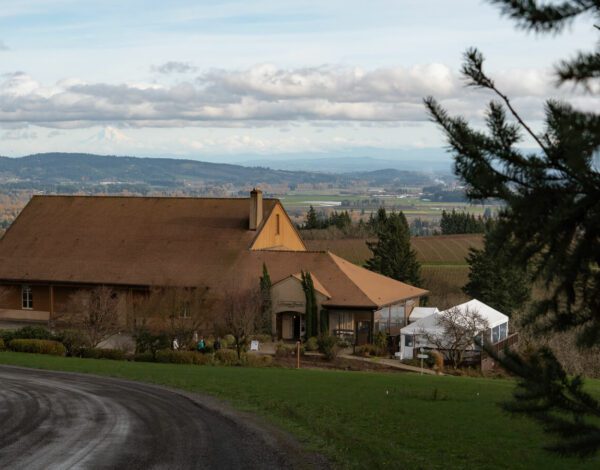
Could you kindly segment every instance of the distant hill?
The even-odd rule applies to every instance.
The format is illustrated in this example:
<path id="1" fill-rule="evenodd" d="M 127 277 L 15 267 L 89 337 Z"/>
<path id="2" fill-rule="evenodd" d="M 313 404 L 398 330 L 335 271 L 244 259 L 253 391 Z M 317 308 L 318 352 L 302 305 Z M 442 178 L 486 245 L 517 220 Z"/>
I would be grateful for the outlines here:
<path id="1" fill-rule="evenodd" d="M 451 173 L 452 161 L 447 158 L 433 159 L 431 155 L 427 154 L 409 159 L 393 159 L 366 157 L 338 157 L 282 159 L 258 159 L 241 162 L 238 164 L 267 167 L 272 169 L 298 171 L 311 171 L 338 174 L 392 169 L 402 171 L 437 173 Z"/>
<path id="2" fill-rule="evenodd" d="M 163 158 L 148 158 L 70 153 L 43 153 L 16 158 L 0 157 L 0 178 L 24 181 L 51 183 L 84 182 L 103 182 L 156 183 L 160 185 L 173 185 L 188 181 L 200 180 L 211 183 L 233 183 L 295 181 L 325 182 L 332 180 L 332 177 L 315 173 L 282 171 L 256 167 L 246 167 L 238 165 L 212 163 L 190 160 Z"/>
<path id="3" fill-rule="evenodd" d="M 282 184 L 295 185 L 305 183 L 327 183 L 339 185 L 350 184 L 354 181 L 375 185 L 388 184 L 431 184 L 431 177 L 417 172 L 402 171 L 391 169 L 384 171 L 359 171 L 351 173 L 337 174 L 312 171 L 296 171 L 272 169 L 263 167 L 203 162 L 202 161 L 166 158 L 149 158 L 71 153 L 43 153 L 16 158 L 0 157 L 0 182 L 5 189 L 29 189 L 69 191 L 88 190 L 93 187 L 117 191 L 129 190 L 142 192 L 152 189 L 166 190 L 173 189 L 192 189 L 210 185 L 224 185 L 243 186 L 265 184 Z"/>

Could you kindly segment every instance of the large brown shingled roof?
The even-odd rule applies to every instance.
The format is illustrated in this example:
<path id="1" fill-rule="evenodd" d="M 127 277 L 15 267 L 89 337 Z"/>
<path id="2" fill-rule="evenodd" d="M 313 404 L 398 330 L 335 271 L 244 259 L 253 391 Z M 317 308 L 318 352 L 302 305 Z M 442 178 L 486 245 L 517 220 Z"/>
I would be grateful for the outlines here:
<path id="1" fill-rule="evenodd" d="M 331 296 L 325 305 L 352 308 L 377 308 L 409 298 L 423 295 L 427 292 L 356 266 L 328 252 L 249 250 L 257 231 L 248 230 L 249 199 L 144 197 L 35 196 L 21 213 L 0 242 L 0 279 L 23 282 L 64 282 L 140 286 L 207 286 L 216 293 L 257 285 L 263 263 L 267 266 L 273 283 L 303 270 L 313 272 Z M 274 199 L 264 199 L 265 219 L 278 202 Z"/>

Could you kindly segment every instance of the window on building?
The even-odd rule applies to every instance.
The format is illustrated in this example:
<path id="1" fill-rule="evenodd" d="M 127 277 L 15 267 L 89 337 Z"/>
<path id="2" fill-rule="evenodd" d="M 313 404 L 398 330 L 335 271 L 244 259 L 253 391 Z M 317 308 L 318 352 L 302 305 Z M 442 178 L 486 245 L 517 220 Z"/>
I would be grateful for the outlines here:
<path id="1" fill-rule="evenodd" d="M 405 347 L 413 347 L 413 336 L 411 335 L 405 335 Z"/>
<path id="2" fill-rule="evenodd" d="M 506 322 L 493 328 L 492 327 L 491 338 L 492 343 L 496 343 L 503 340 L 507 338 L 508 334 L 508 325 Z"/>
<path id="3" fill-rule="evenodd" d="M 30 286 L 22 286 L 22 308 L 25 309 L 32 309 L 33 307 L 33 297 L 32 290 Z"/>
<path id="4" fill-rule="evenodd" d="M 182 318 L 189 318 L 190 316 L 190 306 L 187 302 L 183 304 L 179 310 L 179 317 Z"/>
<path id="5" fill-rule="evenodd" d="M 280 215 L 278 214 L 276 214 L 276 235 L 280 235 Z"/>
<path id="6" fill-rule="evenodd" d="M 344 335 L 353 334 L 354 332 L 353 314 L 349 312 L 345 312 L 332 312 L 329 319 L 330 323 L 330 327 L 336 335 Z"/>

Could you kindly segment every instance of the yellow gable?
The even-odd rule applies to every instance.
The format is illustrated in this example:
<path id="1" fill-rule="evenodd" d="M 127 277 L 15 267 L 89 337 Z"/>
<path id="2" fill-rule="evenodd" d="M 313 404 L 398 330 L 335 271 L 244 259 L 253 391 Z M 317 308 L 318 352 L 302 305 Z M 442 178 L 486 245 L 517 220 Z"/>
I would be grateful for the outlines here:
<path id="1" fill-rule="evenodd" d="M 281 204 L 277 203 L 262 226 L 251 247 L 252 250 L 279 250 L 306 251 L 306 247 Z"/>

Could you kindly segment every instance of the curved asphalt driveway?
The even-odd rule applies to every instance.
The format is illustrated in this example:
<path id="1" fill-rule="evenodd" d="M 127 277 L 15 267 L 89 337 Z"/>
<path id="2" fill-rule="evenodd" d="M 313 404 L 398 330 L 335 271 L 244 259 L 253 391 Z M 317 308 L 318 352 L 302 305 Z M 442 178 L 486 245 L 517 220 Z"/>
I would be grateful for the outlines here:
<path id="1" fill-rule="evenodd" d="M 310 462 L 290 438 L 273 430 L 267 430 L 248 416 L 236 413 L 216 401 L 193 394 L 177 393 L 169 389 L 129 381 L 76 374 L 0 366 L 0 467 L 15 469 L 83 468 L 164 469 L 193 468 L 216 469 L 263 468 L 289 468 L 322 466 L 316 461 Z"/>

